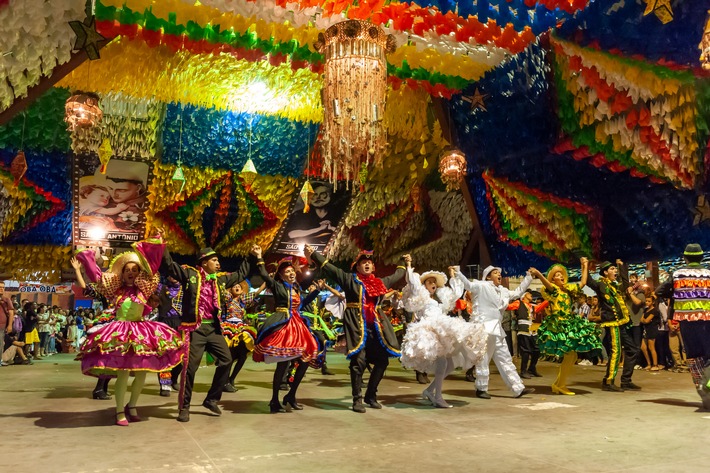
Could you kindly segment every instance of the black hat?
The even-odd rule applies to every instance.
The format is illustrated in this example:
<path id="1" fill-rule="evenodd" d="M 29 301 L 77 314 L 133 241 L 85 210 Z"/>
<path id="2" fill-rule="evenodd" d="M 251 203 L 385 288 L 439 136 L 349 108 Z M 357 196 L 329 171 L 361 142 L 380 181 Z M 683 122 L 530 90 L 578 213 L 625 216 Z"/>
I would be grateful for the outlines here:
<path id="1" fill-rule="evenodd" d="M 613 266 L 613 264 L 612 263 L 608 261 L 603 261 L 599 266 L 598 270 L 600 275 L 604 274 L 609 268 Z"/>
<path id="2" fill-rule="evenodd" d="M 362 259 L 367 259 L 371 261 L 374 261 L 374 252 L 371 250 L 361 250 L 353 261 L 351 265 L 351 270 L 353 270 Z"/>
<path id="3" fill-rule="evenodd" d="M 691 243 L 686 246 L 686 247 L 684 251 L 684 256 L 702 256 L 703 252 L 702 248 L 699 244 L 695 243 Z"/>
<path id="4" fill-rule="evenodd" d="M 205 259 L 210 258 L 217 255 L 217 253 L 211 247 L 208 247 L 201 249 L 198 255 L 198 264 L 199 264 Z"/>

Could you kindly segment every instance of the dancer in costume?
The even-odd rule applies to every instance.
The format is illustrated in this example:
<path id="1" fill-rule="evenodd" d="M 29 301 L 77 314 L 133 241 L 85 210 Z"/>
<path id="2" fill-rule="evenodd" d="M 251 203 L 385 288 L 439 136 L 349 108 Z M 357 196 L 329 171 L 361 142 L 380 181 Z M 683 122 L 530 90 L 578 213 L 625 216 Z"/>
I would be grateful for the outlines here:
<path id="1" fill-rule="evenodd" d="M 158 291 L 158 321 L 164 323 L 172 328 L 177 330 L 180 325 L 180 315 L 182 311 L 182 286 L 174 278 L 168 277 Z M 182 364 L 175 366 L 172 370 L 162 372 L 158 374 L 161 396 L 169 397 L 171 390 L 179 391 L 178 379 L 183 367 Z"/>
<path id="2" fill-rule="evenodd" d="M 481 323 L 488 336 L 486 353 L 482 361 L 475 366 L 476 380 L 476 396 L 483 399 L 489 399 L 488 386 L 490 373 L 489 368 L 491 358 L 494 361 L 504 382 L 517 398 L 529 393 L 535 392 L 533 388 L 526 388 L 523 384 L 512 359 L 501 324 L 503 313 L 507 308 L 511 300 L 518 299 L 527 289 L 532 281 L 532 277 L 529 271 L 518 288 L 512 291 L 502 285 L 502 279 L 501 268 L 489 266 L 483 270 L 482 281 L 474 280 L 470 281 L 463 275 L 458 267 L 455 268 L 455 275 L 463 284 L 465 289 L 471 293 L 474 300 L 474 313 L 473 322 Z"/>
<path id="3" fill-rule="evenodd" d="M 350 266 L 354 273 L 346 273 L 332 264 L 312 247 L 306 244 L 304 251 L 306 257 L 312 259 L 328 278 L 336 282 L 342 288 L 348 302 L 343 317 L 343 322 L 346 340 L 347 352 L 346 356 L 350 361 L 350 369 L 354 412 L 365 413 L 362 395 L 363 374 L 370 362 L 373 367 L 365 394 L 364 403 L 375 409 L 382 409 L 381 404 L 377 400 L 377 388 L 389 363 L 389 357 L 400 357 L 399 345 L 390 321 L 378 310 L 381 300 L 391 286 L 403 278 L 406 272 L 404 266 L 398 266 L 394 274 L 381 279 L 376 277 L 372 251 L 361 251 Z M 411 263 L 411 256 L 402 255 L 403 263 Z"/>
<path id="4" fill-rule="evenodd" d="M 673 321 L 679 322 L 681 335 L 687 358 L 687 362 L 692 378 L 705 410 L 710 410 L 710 270 L 701 264 L 703 257 L 703 250 L 699 244 L 687 244 L 684 253 L 686 267 L 679 269 L 673 273 L 672 278 L 662 284 L 656 291 L 657 295 L 663 298 L 672 297 Z"/>
<path id="5" fill-rule="evenodd" d="M 642 389 L 631 381 L 635 365 L 640 352 L 640 349 L 633 339 L 632 330 L 633 323 L 630 318 L 623 294 L 629 291 L 628 269 L 624 266 L 622 260 L 616 260 L 616 267 L 606 260 L 599 267 L 600 280 L 588 279 L 587 284 L 598 296 L 601 318 L 601 327 L 608 327 L 607 337 L 610 341 L 609 359 L 605 376 L 602 382 L 602 390 L 614 392 L 622 392 L 626 389 L 631 390 L 637 390 Z M 622 348 L 624 353 L 624 367 L 621 379 L 621 388 L 614 384 L 620 362 Z M 617 278 L 621 279 L 620 283 Z"/>
<path id="6" fill-rule="evenodd" d="M 297 390 L 310 363 L 313 367 L 320 367 L 325 349 L 316 336 L 309 328 L 307 320 L 301 313 L 302 308 L 312 302 L 318 294 L 318 290 L 307 293 L 303 292 L 296 280 L 296 273 L 291 256 L 280 260 L 274 277 L 268 274 L 262 261 L 259 261 L 259 271 L 268 288 L 272 291 L 276 306 L 275 313 L 266 320 L 259 330 L 253 357 L 255 362 L 277 363 L 273 378 L 272 398 L 269 404 L 271 414 L 303 409 L 296 399 Z M 279 390 L 291 360 L 297 360 L 298 364 L 290 390 L 283 399 L 283 407 L 279 401 Z"/>
<path id="7" fill-rule="evenodd" d="M 245 363 L 249 353 L 253 352 L 257 333 L 254 327 L 245 322 L 246 309 L 265 288 L 263 284 L 258 291 L 249 293 L 249 285 L 245 280 L 231 287 L 225 294 L 227 306 L 227 312 L 222 314 L 222 330 L 231 354 L 233 367 L 227 384 L 223 387 L 225 392 L 236 392 L 235 381 L 237 376 Z"/>
<path id="8" fill-rule="evenodd" d="M 540 353 L 538 345 L 538 332 L 531 330 L 534 322 L 535 315 L 543 311 L 549 303 L 546 301 L 536 306 L 532 305 L 533 295 L 528 289 L 519 301 L 514 301 L 508 306 L 508 310 L 515 312 L 515 317 L 517 324 L 517 339 L 521 362 L 520 377 L 523 379 L 530 379 L 533 377 L 543 377 L 537 370 L 536 366 Z"/>
<path id="9" fill-rule="evenodd" d="M 438 408 L 452 408 L 442 397 L 443 380 L 458 366 L 468 369 L 481 361 L 486 351 L 487 336 L 481 324 L 465 322 L 462 318 L 449 316 L 463 292 L 463 284 L 458 280 L 453 278 L 449 281 L 450 287 L 446 287 L 447 279 L 443 273 L 436 271 L 427 271 L 420 276 L 407 264 L 407 284 L 403 291 L 404 309 L 413 314 L 415 320 L 408 325 L 403 341 L 401 361 L 404 367 L 422 372 L 434 372 L 434 381 L 423 391 L 422 396 Z"/>
<path id="10" fill-rule="evenodd" d="M 78 356 L 84 374 L 96 376 L 111 374 L 117 377 L 115 388 L 116 410 L 116 425 L 127 426 L 129 422 L 141 421 L 136 412 L 136 405 L 148 371 L 159 372 L 170 369 L 182 361 L 182 336 L 163 323 L 147 321 L 143 318 L 153 310 L 146 302 L 157 290 L 159 278 L 157 271 L 165 246 L 159 236 L 158 238 L 133 244 L 134 251 L 122 253 L 114 259 L 108 271 L 102 274 L 95 261 L 93 250 L 84 250 L 76 255 L 83 266 L 89 280 L 97 283 L 96 290 L 108 300 L 115 309 L 115 320 L 101 326 L 87 338 Z M 131 395 L 128 403 L 123 405 L 130 373 L 135 375 L 131 388 Z"/>
<path id="11" fill-rule="evenodd" d="M 576 362 L 578 352 L 585 353 L 601 347 L 597 325 L 578 315 L 572 311 L 572 302 L 587 283 L 588 275 L 588 259 L 583 257 L 580 261 L 582 270 L 580 284 L 568 284 L 568 272 L 565 267 L 558 264 L 553 266 L 548 270 L 547 277 L 534 268 L 530 271 L 534 276 L 540 279 L 544 287 L 542 293 L 543 297 L 550 302 L 549 315 L 544 318 L 538 332 L 538 343 L 540 351 L 544 354 L 563 357 L 556 380 L 551 386 L 553 394 L 574 395 L 575 393 L 567 388 L 567 379 Z"/>
<path id="12" fill-rule="evenodd" d="M 217 416 L 221 415 L 221 411 L 217 403 L 228 380 L 231 355 L 221 329 L 220 314 L 226 311 L 226 304 L 224 294 L 228 289 L 246 279 L 252 266 L 251 257 L 245 258 L 237 271 L 230 273 L 217 273 L 221 270 L 218 254 L 210 247 L 201 249 L 197 259 L 198 269 L 185 265 L 181 266 L 173 261 L 168 251 L 164 252 L 161 272 L 175 279 L 181 284 L 183 291 L 181 322 L 180 329 L 190 333 L 186 340 L 189 355 L 181 377 L 180 388 L 178 422 L 190 422 L 190 406 L 195 375 L 205 351 L 214 357 L 216 368 L 210 389 L 202 405 Z M 251 250 L 251 256 L 261 259 L 261 248 L 255 244 Z"/>
<path id="13" fill-rule="evenodd" d="M 95 332 L 102 325 L 111 321 L 115 318 L 115 307 L 109 307 L 108 303 L 104 297 L 96 291 L 96 283 L 86 283 L 81 271 L 82 264 L 74 256 L 71 260 L 71 264 L 74 269 L 78 285 L 82 288 L 84 296 L 88 296 L 95 300 L 100 300 L 105 310 L 93 320 L 87 322 L 87 327 L 86 336 L 88 337 Z M 108 393 L 108 386 L 112 376 L 106 375 L 99 375 L 95 386 L 92 393 L 93 399 L 104 400 L 111 400 L 112 398 Z"/>

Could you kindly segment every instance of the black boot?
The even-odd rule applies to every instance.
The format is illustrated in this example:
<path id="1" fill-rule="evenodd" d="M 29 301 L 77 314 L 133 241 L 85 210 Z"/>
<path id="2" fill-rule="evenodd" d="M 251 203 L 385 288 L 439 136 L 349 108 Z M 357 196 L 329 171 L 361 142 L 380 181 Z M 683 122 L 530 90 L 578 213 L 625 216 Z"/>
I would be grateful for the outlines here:
<path id="1" fill-rule="evenodd" d="M 470 382 L 474 382 L 476 381 L 475 374 L 475 367 L 473 367 L 466 371 L 466 381 Z"/>
<path id="2" fill-rule="evenodd" d="M 358 397 L 354 398 L 353 399 L 353 405 L 352 410 L 357 413 L 365 413 L 366 411 L 362 401 L 362 398 Z"/>
<path id="3" fill-rule="evenodd" d="M 324 375 L 333 375 L 336 373 L 331 372 L 328 368 L 326 363 L 323 363 L 322 367 L 321 368 L 321 373 Z"/>

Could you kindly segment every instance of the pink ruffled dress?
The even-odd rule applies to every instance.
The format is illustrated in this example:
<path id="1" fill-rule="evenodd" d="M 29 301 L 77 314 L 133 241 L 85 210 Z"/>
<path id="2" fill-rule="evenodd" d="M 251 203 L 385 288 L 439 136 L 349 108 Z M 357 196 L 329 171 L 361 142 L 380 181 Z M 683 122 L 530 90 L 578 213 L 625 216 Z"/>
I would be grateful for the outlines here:
<path id="1" fill-rule="evenodd" d="M 95 262 L 92 253 L 81 252 L 76 256 L 82 263 L 90 279 L 98 280 L 96 290 L 112 303 L 115 319 L 99 327 L 87 337 L 77 358 L 81 360 L 82 372 L 87 375 L 96 376 L 114 375 L 119 371 L 140 371 L 161 372 L 172 369 L 182 361 L 184 355 L 182 335 L 164 323 L 143 319 L 152 311 L 146 300 L 157 290 L 159 279 L 157 271 L 164 246 L 160 243 L 141 242 L 135 246 L 143 268 L 132 287 L 121 284 L 121 276 L 110 271 L 102 274 Z"/>

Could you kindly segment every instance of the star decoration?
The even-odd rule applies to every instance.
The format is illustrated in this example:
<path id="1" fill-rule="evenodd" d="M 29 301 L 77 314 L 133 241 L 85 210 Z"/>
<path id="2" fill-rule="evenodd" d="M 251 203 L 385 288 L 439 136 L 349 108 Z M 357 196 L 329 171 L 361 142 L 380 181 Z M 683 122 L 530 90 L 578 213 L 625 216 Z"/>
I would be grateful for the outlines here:
<path id="1" fill-rule="evenodd" d="M 474 110 L 478 108 L 482 109 L 483 111 L 487 111 L 485 106 L 484 99 L 488 97 L 488 94 L 481 94 L 479 89 L 477 87 L 473 96 L 464 96 L 461 98 L 471 104 L 471 109 Z"/>
<path id="2" fill-rule="evenodd" d="M 662 23 L 666 24 L 673 20 L 674 15 L 671 4 L 671 0 L 646 0 L 646 8 L 644 12 L 644 16 L 645 16 L 653 12 Z"/>
<path id="3" fill-rule="evenodd" d="M 76 35 L 76 40 L 73 49 L 74 51 L 84 50 L 87 54 L 90 60 L 95 60 L 100 58 L 99 51 L 99 43 L 108 40 L 96 31 L 95 16 L 91 16 L 86 18 L 83 22 L 77 20 L 69 22 L 69 24 Z"/>
<path id="4" fill-rule="evenodd" d="M 710 204 L 704 195 L 698 196 L 698 199 L 694 211 L 695 215 L 693 225 L 696 226 L 710 219 Z"/>

